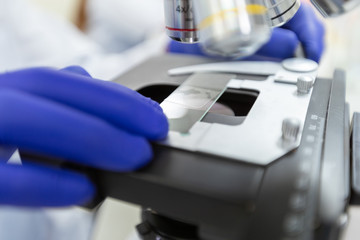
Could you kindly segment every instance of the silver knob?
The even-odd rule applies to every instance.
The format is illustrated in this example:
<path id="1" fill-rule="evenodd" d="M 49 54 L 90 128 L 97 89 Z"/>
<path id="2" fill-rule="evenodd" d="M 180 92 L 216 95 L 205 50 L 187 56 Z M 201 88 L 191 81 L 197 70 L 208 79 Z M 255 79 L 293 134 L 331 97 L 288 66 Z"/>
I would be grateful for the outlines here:
<path id="1" fill-rule="evenodd" d="M 301 123 L 300 122 L 298 119 L 291 118 L 287 118 L 283 120 L 282 125 L 282 137 L 285 141 L 294 142 L 297 140 L 300 130 Z"/>
<path id="2" fill-rule="evenodd" d="M 299 93 L 305 94 L 309 93 L 312 87 L 314 82 L 313 77 L 304 75 L 303 75 L 299 77 L 298 76 L 297 83 L 297 89 Z"/>
<path id="3" fill-rule="evenodd" d="M 313 72 L 317 70 L 319 65 L 318 64 L 318 63 L 312 60 L 303 58 L 288 58 L 290 59 L 285 59 L 282 63 L 283 68 L 291 72 L 296 72 L 300 73 Z"/>

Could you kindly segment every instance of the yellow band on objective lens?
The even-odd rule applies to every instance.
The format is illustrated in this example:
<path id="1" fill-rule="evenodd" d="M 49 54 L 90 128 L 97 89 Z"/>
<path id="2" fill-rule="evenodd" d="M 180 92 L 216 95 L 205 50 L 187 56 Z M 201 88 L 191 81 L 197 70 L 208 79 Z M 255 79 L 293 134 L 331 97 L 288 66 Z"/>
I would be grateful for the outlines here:
<path id="1" fill-rule="evenodd" d="M 222 20 L 228 17 L 230 17 L 230 14 L 237 14 L 240 12 L 240 8 L 230 8 L 232 9 L 228 9 L 220 11 L 207 17 L 202 21 L 198 24 L 197 28 L 199 29 L 203 29 L 211 25 L 211 24 L 217 20 Z M 259 15 L 264 14 L 267 10 L 266 6 L 254 4 L 248 4 L 250 5 L 246 5 L 246 13 L 250 15 Z"/>
<path id="2" fill-rule="evenodd" d="M 247 13 L 255 15 L 261 14 L 265 14 L 267 10 L 267 8 L 265 6 L 261 5 L 254 4 L 250 4 L 246 6 L 246 9 Z"/>

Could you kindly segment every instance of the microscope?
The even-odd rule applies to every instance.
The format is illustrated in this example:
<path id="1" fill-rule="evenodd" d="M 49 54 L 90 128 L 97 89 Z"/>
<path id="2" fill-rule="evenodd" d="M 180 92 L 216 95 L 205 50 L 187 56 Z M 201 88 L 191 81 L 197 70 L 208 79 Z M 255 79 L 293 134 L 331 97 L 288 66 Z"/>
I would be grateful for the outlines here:
<path id="1" fill-rule="evenodd" d="M 114 80 L 160 103 L 169 120 L 170 131 L 166 140 L 152 143 L 154 157 L 150 164 L 135 172 L 123 173 L 90 169 L 84 169 L 97 186 L 99 202 L 108 196 L 142 206 L 142 222 L 136 227 L 140 237 L 145 240 L 334 240 L 340 239 L 348 220 L 347 207 L 360 202 L 360 115 L 355 113 L 351 121 L 348 105 L 345 100 L 345 73 L 336 69 L 332 79 L 317 78 L 317 63 L 307 59 L 299 58 L 287 59 L 282 62 L 219 61 L 211 58 L 167 54 L 149 59 Z M 279 26 L 291 19 L 300 6 L 300 0 L 165 0 L 166 32 L 172 39 L 189 44 L 200 42 L 207 53 L 230 58 L 237 58 L 252 54 L 269 39 L 272 27 Z M 313 3 L 323 16 L 335 16 L 350 10 L 360 2 L 356 0 L 313 0 Z"/>
<path id="2" fill-rule="evenodd" d="M 282 62 L 218 61 L 212 58 L 191 57 L 167 54 L 149 59 L 123 75 L 114 80 L 160 103 L 169 120 L 170 130 L 167 139 L 152 144 L 154 157 L 151 163 L 138 171 L 130 173 L 120 173 L 97 170 L 89 173 L 97 184 L 101 198 L 108 196 L 143 206 L 142 222 L 136 227 L 140 237 L 145 240 L 259 240 L 263 239 L 280 240 L 339 240 L 348 220 L 347 209 L 349 205 L 358 203 L 360 194 L 360 165 L 359 126 L 360 116 L 356 112 L 351 121 L 348 105 L 345 100 L 345 73 L 336 69 L 332 79 L 317 78 L 318 64 L 308 59 L 299 58 L 287 59 Z M 200 42 L 207 53 L 228 58 L 237 58 L 252 54 L 269 39 L 271 27 L 280 26 L 292 18 L 300 6 L 299 0 L 165 0 L 166 31 L 170 38 L 188 44 Z M 314 0 L 313 5 L 326 17 L 342 14 L 357 5 L 360 1 Z"/>

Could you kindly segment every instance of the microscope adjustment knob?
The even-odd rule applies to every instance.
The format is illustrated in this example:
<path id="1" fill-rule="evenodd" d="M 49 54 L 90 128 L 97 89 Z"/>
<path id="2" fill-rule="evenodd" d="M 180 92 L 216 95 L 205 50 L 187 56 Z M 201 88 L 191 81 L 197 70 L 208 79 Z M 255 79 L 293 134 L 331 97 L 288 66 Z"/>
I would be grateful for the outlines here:
<path id="1" fill-rule="evenodd" d="M 297 77 L 297 91 L 302 94 L 306 94 L 310 92 L 310 91 L 313 86 L 314 81 L 313 77 L 304 75 Z"/>
<path id="2" fill-rule="evenodd" d="M 297 139 L 300 131 L 301 123 L 298 119 L 292 118 L 287 118 L 283 120 L 282 125 L 282 136 L 283 140 L 290 142 L 295 142 Z"/>
<path id="3" fill-rule="evenodd" d="M 318 67 L 319 67 L 318 63 L 312 60 L 303 58 L 288 58 L 290 59 L 285 59 L 282 63 L 283 68 L 287 70 L 287 71 L 300 73 L 313 72 L 317 71 Z"/>

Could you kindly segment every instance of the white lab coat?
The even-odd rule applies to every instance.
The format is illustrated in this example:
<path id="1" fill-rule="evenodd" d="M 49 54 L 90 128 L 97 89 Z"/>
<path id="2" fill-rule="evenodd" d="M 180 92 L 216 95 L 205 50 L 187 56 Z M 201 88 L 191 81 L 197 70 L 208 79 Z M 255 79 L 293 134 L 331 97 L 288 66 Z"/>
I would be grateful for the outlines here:
<path id="1" fill-rule="evenodd" d="M 138 44 L 142 41 L 146 40 L 163 31 L 164 25 L 163 0 L 132 0 L 128 1 L 122 0 L 88 0 L 88 26 L 87 33 L 90 38 L 103 47 L 104 50 L 109 53 L 118 53 Z"/>
<path id="2" fill-rule="evenodd" d="M 95 78 L 108 79 L 127 70 L 145 58 L 163 51 L 167 40 L 163 31 L 162 0 L 133 0 L 129 1 L 115 0 L 89 0 L 88 10 L 89 14 L 89 27 L 85 34 L 81 32 L 71 24 L 63 19 L 57 18 L 34 7 L 26 0 L 0 0 L 0 71 L 8 70 L 33 66 L 47 66 L 62 67 L 74 64 L 84 66 Z"/>
<path id="3" fill-rule="evenodd" d="M 0 72 L 34 66 L 49 66 L 60 68 L 70 65 L 80 65 L 86 68 L 93 77 L 108 80 L 125 71 L 152 55 L 160 53 L 164 51 L 167 41 L 162 29 L 163 25 L 162 0 L 133 0 L 129 1 L 117 0 L 90 0 L 88 5 L 89 21 L 88 31 L 84 34 L 64 19 L 57 18 L 33 6 L 26 0 L 0 0 Z M 79 240 L 92 239 L 92 232 L 94 220 L 93 213 L 77 208 L 55 209 L 25 209 L 0 206 L 0 239 L 13 240 L 33 239 L 42 240 Z"/>

